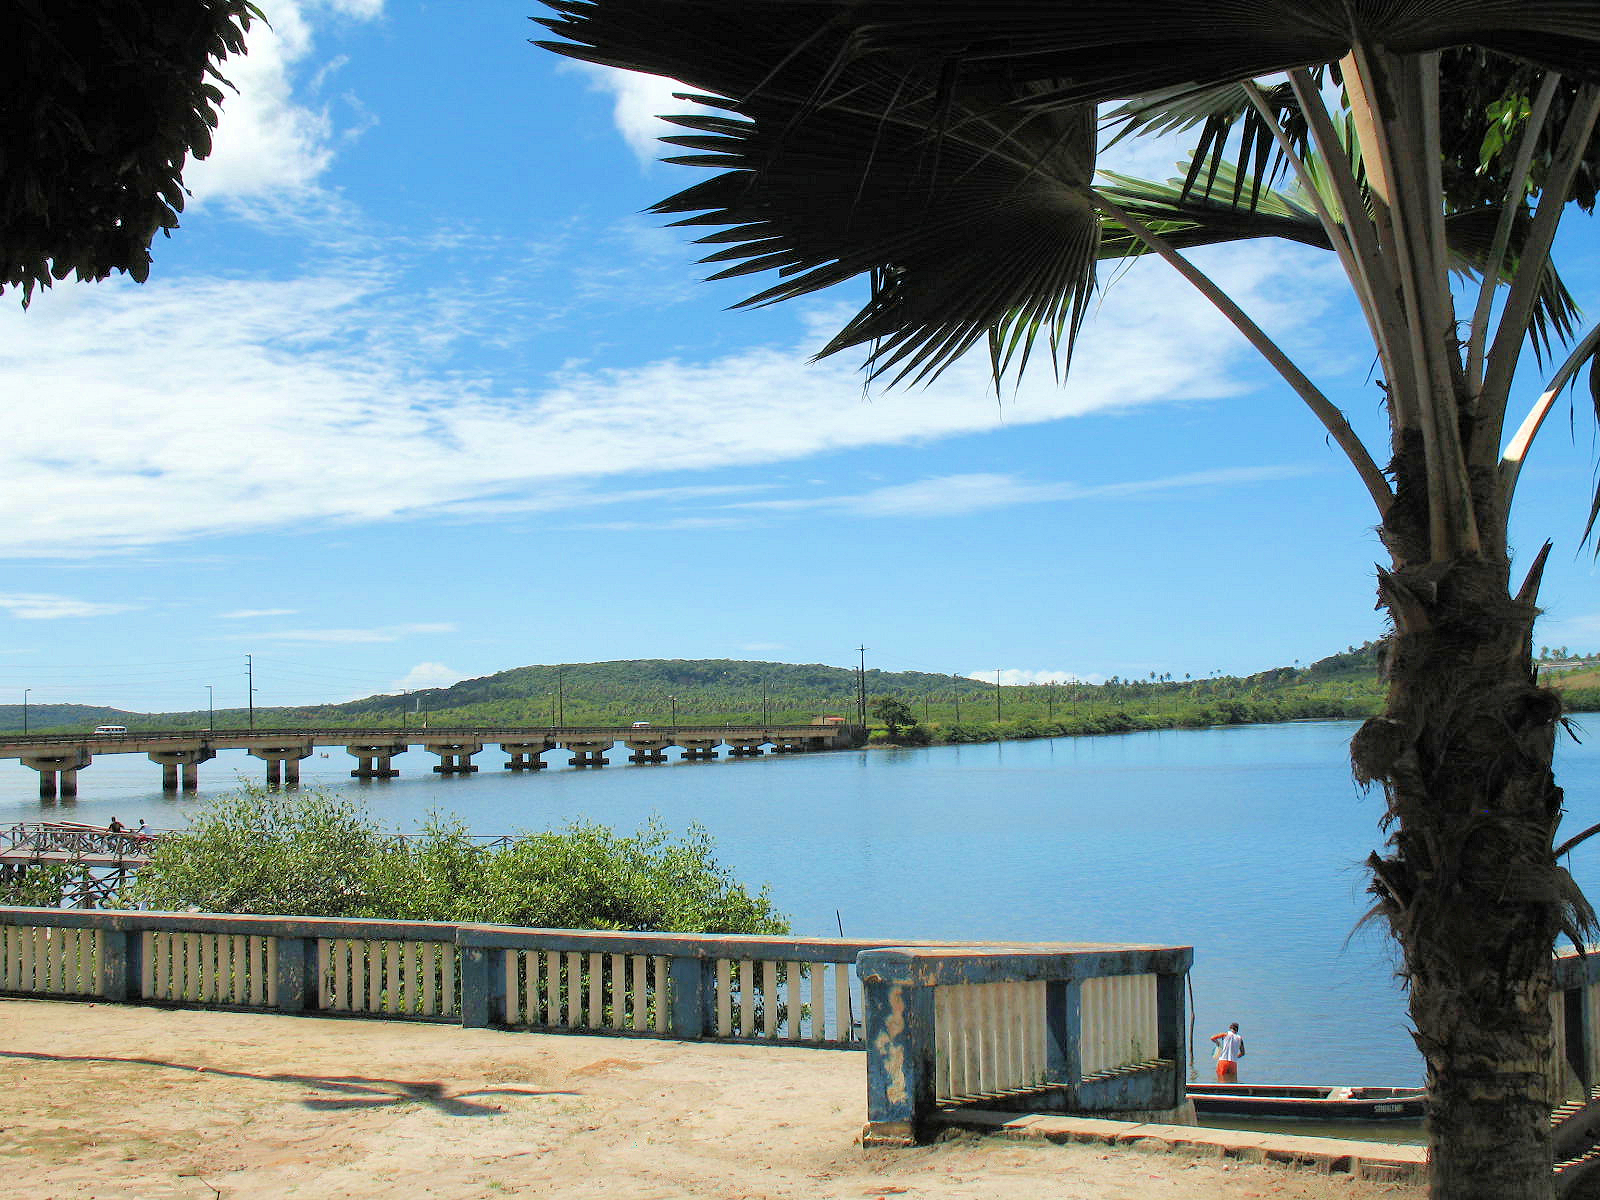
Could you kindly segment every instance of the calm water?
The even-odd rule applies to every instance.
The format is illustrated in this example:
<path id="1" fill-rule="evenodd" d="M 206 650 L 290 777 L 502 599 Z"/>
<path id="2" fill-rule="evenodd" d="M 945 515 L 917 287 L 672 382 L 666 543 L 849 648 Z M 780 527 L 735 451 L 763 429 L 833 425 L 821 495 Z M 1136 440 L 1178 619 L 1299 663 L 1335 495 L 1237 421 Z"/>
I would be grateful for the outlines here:
<path id="1" fill-rule="evenodd" d="M 361 783 L 348 778 L 352 760 L 339 749 L 303 762 L 303 783 L 322 783 L 365 796 L 381 823 L 399 830 L 413 829 L 431 808 L 458 813 L 476 832 L 505 833 L 589 818 L 631 831 L 654 814 L 675 829 L 697 820 L 714 834 L 722 858 L 742 880 L 768 884 L 799 934 L 885 937 L 1160 942 L 1195 946 L 1193 982 L 1202 1071 L 1209 1067 L 1208 1035 L 1239 1020 L 1250 1049 L 1241 1070 L 1245 1081 L 1405 1085 L 1421 1082 L 1421 1065 L 1406 1033 L 1403 996 L 1394 980 L 1395 953 L 1377 928 L 1351 931 L 1367 906 L 1361 862 L 1378 843 L 1379 797 L 1360 795 L 1349 779 L 1345 747 L 1354 724 L 1329 722 L 906 750 L 850 752 L 644 767 L 615 764 L 602 770 L 551 769 L 531 775 L 503 772 L 498 750 L 485 750 L 476 776 L 443 778 L 430 772 L 436 758 L 415 751 L 396 760 L 400 779 Z M 76 802 L 41 803 L 33 771 L 0 762 L 0 821 L 60 819 L 176 827 L 196 801 L 162 797 L 156 766 L 133 755 L 102 757 L 82 773 Z M 1600 754 L 1593 741 L 1565 741 L 1557 755 L 1574 831 L 1600 820 Z M 264 765 L 234 751 L 200 767 L 207 792 L 264 777 Z M 1578 880 L 1600 894 L 1600 845 L 1590 844 L 1573 857 Z"/>

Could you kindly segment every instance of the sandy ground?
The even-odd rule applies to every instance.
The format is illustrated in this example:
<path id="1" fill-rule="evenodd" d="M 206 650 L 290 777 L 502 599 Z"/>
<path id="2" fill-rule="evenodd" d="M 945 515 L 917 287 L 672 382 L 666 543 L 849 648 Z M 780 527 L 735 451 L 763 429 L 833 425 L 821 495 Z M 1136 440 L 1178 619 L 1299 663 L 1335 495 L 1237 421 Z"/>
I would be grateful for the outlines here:
<path id="1" fill-rule="evenodd" d="M 857 1142 L 864 1117 L 864 1057 L 858 1053 L 468 1030 L 459 1027 L 213 1012 L 181 1012 L 96 1004 L 0 1000 L 0 1194 L 33 1200 L 111 1198 L 439 1197 L 797 1198 L 906 1196 L 912 1200 L 1004 1197 L 1008 1200 L 1207 1200 L 1420 1197 L 1422 1190 L 1280 1167 L 1077 1145 L 1053 1146 L 963 1135 L 923 1149 L 865 1150 Z"/>

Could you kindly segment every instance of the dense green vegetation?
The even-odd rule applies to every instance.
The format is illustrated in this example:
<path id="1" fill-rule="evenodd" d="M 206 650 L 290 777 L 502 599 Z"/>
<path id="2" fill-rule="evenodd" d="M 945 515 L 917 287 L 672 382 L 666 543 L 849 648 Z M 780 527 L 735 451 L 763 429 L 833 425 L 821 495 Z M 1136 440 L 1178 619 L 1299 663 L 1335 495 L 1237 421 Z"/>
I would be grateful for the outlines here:
<path id="1" fill-rule="evenodd" d="M 678 836 L 652 823 L 632 835 L 620 835 L 604 826 L 579 821 L 552 831 L 521 834 L 499 845 L 472 838 L 458 818 L 434 816 L 420 834 L 402 839 L 382 831 L 363 806 L 321 790 L 281 792 L 251 787 L 212 799 L 192 816 L 188 830 L 161 841 L 119 903 L 148 909 L 510 924 L 530 927 L 726 933 L 785 934 L 788 921 L 773 909 L 765 889 L 752 894 L 717 862 L 709 835 L 697 825 Z"/>
<path id="2" fill-rule="evenodd" d="M 717 725 L 766 719 L 776 723 L 808 722 L 825 714 L 856 720 L 858 676 L 852 668 L 731 660 L 628 660 L 609 662 L 522 667 L 440 688 L 317 707 L 256 709 L 257 728 L 302 726 L 416 728 L 421 725 L 617 725 L 646 720 L 658 725 Z M 1191 678 L 1152 673 L 1144 678 L 1003 687 L 963 676 L 866 670 L 869 723 L 887 734 L 879 705 L 890 701 L 898 723 L 909 712 L 914 732 L 898 729 L 896 741 L 965 741 L 1370 716 L 1379 711 L 1383 694 L 1377 671 L 1378 643 L 1371 642 L 1317 661 L 1248 675 Z M 142 714 L 89 706 L 33 705 L 28 720 L 33 732 L 82 732 L 100 723 L 124 724 L 133 730 L 207 727 L 207 712 Z M 1546 671 L 1545 681 L 1563 690 L 1572 711 L 1600 710 L 1600 670 Z M 0 706 L 0 729 L 21 729 L 21 706 Z M 218 710 L 216 728 L 240 728 L 246 723 L 243 711 Z"/>

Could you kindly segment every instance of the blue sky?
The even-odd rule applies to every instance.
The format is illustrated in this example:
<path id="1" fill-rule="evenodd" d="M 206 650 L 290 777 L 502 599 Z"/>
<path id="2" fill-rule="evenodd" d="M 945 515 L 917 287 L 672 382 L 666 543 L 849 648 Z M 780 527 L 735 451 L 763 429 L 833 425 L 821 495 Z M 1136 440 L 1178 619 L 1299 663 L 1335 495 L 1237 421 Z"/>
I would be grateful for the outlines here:
<path id="1" fill-rule="evenodd" d="M 864 642 L 870 666 L 1028 679 L 1246 672 L 1313 658 L 1379 634 L 1371 565 L 1382 558 L 1366 493 L 1309 414 L 1209 307 L 1160 263 L 1139 264 L 1103 291 L 1064 387 L 1042 368 L 997 401 L 980 356 L 925 389 L 865 392 L 854 360 L 806 361 L 859 298 L 851 293 L 755 313 L 724 311 L 753 287 L 699 282 L 693 246 L 641 210 L 700 174 L 655 162 L 653 113 L 675 107 L 668 84 L 581 67 L 528 45 L 534 4 L 278 0 L 237 63 L 214 157 L 188 172 L 194 198 L 175 237 L 157 243 L 150 283 L 59 284 L 24 313 L 10 294 L 0 301 L 0 394 L 10 398 L 0 525 L 0 703 L 72 701 L 153 710 L 244 705 L 244 655 L 254 655 L 259 705 L 310 703 L 439 684 L 530 663 L 645 657 L 731 657 L 851 665 Z M 1196 256 L 1345 408 L 1371 446 L 1384 444 L 1365 334 L 1330 255 L 1267 244 Z M 1593 477 L 1592 421 L 1563 409 L 1530 457 L 1513 529 L 1524 558 L 1555 537 L 1539 641 L 1600 649 L 1593 556 L 1577 545 Z M 1600 248 L 1591 219 L 1573 212 L 1562 235 L 1562 269 L 1581 303 L 1600 307 Z M 1154 145 L 1118 160 L 1136 173 L 1167 175 L 1175 148 Z M 1540 381 L 1526 371 L 1519 408 L 1531 403 Z"/>

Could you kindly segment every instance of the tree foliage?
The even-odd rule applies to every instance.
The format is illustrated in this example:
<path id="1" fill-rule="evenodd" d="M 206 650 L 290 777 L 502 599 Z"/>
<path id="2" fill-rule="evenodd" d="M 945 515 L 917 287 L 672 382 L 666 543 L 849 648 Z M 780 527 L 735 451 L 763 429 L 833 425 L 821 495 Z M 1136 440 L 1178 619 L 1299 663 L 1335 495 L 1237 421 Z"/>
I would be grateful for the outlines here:
<path id="1" fill-rule="evenodd" d="M 36 288 L 67 277 L 98 281 L 119 270 L 142 282 L 148 276 L 152 238 L 177 227 L 185 196 L 182 174 L 187 158 L 207 158 L 227 82 L 218 69 L 227 56 L 243 53 L 246 29 L 262 13 L 247 0 L 15 0 L 0 12 L 0 44 L 7 48 L 7 81 L 0 93 L 0 289 L 20 288 L 25 306 Z"/>
<path id="2" fill-rule="evenodd" d="M 698 825 L 677 836 L 653 822 L 630 836 L 581 820 L 555 830 L 520 834 L 503 845 L 485 846 L 457 818 L 433 815 L 419 834 L 400 838 L 382 832 L 365 807 L 321 790 L 285 792 L 249 787 L 208 800 L 191 818 L 189 829 L 162 840 L 119 901 L 126 906 L 165 910 L 508 924 L 528 927 L 765 934 L 787 933 L 788 922 L 773 909 L 765 888 L 753 894 L 717 861 L 713 840 Z"/>

